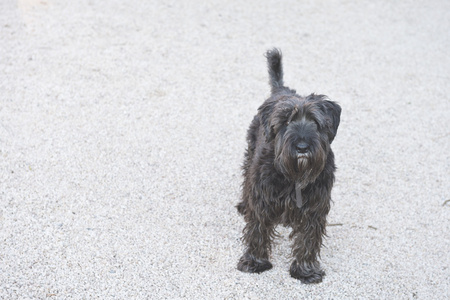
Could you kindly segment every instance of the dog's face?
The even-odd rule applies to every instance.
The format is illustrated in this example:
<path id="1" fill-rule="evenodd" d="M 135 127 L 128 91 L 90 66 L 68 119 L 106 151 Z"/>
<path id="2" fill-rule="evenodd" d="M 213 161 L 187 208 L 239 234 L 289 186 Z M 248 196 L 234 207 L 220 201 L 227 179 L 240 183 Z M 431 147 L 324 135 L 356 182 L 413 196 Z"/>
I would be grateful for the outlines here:
<path id="1" fill-rule="evenodd" d="M 259 113 L 267 143 L 274 143 L 275 165 L 285 176 L 301 184 L 302 188 L 314 181 L 323 170 L 331 144 L 336 134 L 339 125 L 341 109 L 339 105 L 329 100 L 324 96 L 313 94 L 305 98 L 294 94 L 276 95 L 266 101 L 259 109 Z"/>

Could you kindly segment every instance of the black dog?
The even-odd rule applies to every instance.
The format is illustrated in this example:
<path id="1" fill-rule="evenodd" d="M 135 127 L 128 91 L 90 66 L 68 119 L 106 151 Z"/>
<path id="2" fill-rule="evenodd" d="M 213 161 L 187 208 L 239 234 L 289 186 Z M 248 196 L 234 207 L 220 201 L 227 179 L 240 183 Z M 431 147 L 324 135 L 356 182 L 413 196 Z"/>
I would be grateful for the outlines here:
<path id="1" fill-rule="evenodd" d="M 334 155 L 330 147 L 339 126 L 341 109 L 339 105 L 329 100 L 326 96 L 312 94 L 306 97 L 298 96 L 295 91 L 283 85 L 282 59 L 280 50 L 274 49 L 266 53 L 271 85 L 271 97 L 262 104 L 252 122 L 247 134 L 248 146 L 245 155 L 243 170 L 244 178 L 242 200 L 237 206 L 238 211 L 244 216 L 246 222 L 243 239 L 247 249 L 238 264 L 238 269 L 244 272 L 259 273 L 272 268 L 269 258 L 272 240 L 276 236 L 275 227 L 279 223 L 293 228 L 289 238 L 294 238 L 292 253 L 294 260 L 290 268 L 291 276 L 305 283 L 320 283 L 325 274 L 318 261 L 326 224 L 326 217 L 329 211 L 335 170 Z"/>

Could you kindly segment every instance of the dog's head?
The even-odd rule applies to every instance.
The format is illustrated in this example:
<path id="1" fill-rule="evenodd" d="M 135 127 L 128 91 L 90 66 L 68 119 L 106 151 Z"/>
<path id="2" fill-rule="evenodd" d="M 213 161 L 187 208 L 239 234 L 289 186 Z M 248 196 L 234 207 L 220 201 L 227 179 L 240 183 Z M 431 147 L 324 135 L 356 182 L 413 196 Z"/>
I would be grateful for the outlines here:
<path id="1" fill-rule="evenodd" d="M 270 97 L 259 109 L 259 114 L 267 143 L 274 143 L 275 165 L 286 177 L 306 185 L 314 181 L 324 168 L 331 144 L 337 132 L 340 120 L 341 109 L 339 105 L 329 100 L 326 96 L 313 94 L 307 97 L 301 97 L 294 93 L 283 93 Z"/>

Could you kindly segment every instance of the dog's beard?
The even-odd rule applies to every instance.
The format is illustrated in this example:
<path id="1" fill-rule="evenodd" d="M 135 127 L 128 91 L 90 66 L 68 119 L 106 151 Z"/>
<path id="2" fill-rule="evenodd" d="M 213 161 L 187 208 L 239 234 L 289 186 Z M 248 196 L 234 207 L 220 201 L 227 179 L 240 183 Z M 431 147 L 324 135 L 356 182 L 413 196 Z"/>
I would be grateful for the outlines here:
<path id="1" fill-rule="evenodd" d="M 275 144 L 275 166 L 287 178 L 295 182 L 298 188 L 303 189 L 309 184 L 315 181 L 324 168 L 326 160 L 327 151 L 326 147 L 319 142 L 313 145 L 311 151 L 306 153 L 298 154 L 293 145 L 288 139 L 278 139 Z"/>
<path id="2" fill-rule="evenodd" d="M 323 168 L 324 167 L 318 167 L 312 163 L 312 160 L 309 154 L 308 156 L 298 157 L 297 158 L 297 166 L 296 177 L 295 181 L 298 188 L 303 189 L 310 183 L 314 181 L 320 173 Z"/>

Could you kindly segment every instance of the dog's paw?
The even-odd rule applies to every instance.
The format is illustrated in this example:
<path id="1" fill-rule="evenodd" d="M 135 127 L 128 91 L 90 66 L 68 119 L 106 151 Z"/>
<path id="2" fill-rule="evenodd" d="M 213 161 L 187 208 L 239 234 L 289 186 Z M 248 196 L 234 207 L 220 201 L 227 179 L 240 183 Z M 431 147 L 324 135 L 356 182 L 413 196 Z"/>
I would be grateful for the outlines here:
<path id="1" fill-rule="evenodd" d="M 256 258 L 255 256 L 248 254 L 244 254 L 240 259 L 238 265 L 237 264 L 237 269 L 243 272 L 252 273 L 259 273 L 263 272 L 272 268 L 272 265 L 268 260 L 264 259 Z"/>
<path id="2" fill-rule="evenodd" d="M 307 263 L 303 263 L 299 264 L 296 260 L 291 264 L 290 271 L 290 275 L 294 278 L 299 280 L 303 283 L 307 284 L 314 283 L 318 283 L 322 282 L 323 275 L 325 277 L 325 273 L 320 267 L 319 262 Z"/>

